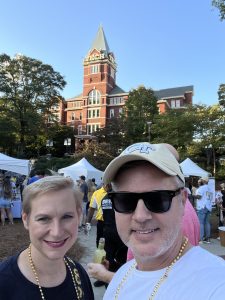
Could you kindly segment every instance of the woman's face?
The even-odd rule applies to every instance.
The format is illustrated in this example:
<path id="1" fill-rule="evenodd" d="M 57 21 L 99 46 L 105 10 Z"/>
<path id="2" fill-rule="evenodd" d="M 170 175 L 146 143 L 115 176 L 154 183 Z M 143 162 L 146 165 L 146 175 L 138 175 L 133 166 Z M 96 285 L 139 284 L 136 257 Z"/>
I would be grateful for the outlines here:
<path id="1" fill-rule="evenodd" d="M 44 257 L 51 260 L 62 259 L 66 253 L 72 246 L 75 242 L 77 238 L 78 226 L 80 217 L 80 213 L 77 209 L 73 192 L 70 188 L 58 191 L 52 191 L 39 196 L 32 200 L 31 209 L 29 216 L 24 212 L 22 216 L 24 225 L 29 232 L 30 239 L 32 246 L 32 256 L 36 256 L 40 258 Z"/>

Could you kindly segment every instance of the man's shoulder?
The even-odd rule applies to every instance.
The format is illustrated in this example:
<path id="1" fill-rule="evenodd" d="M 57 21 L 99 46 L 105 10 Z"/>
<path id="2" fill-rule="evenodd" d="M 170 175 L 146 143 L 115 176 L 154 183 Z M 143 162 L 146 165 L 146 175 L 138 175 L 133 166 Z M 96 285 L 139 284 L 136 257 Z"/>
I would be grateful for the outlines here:
<path id="1" fill-rule="evenodd" d="M 194 261 L 195 262 L 192 267 L 194 267 L 195 266 L 200 272 L 200 270 L 204 270 L 205 268 L 209 270 L 212 269 L 220 270 L 223 272 L 225 277 L 225 260 L 218 256 L 213 254 L 199 246 L 195 246 L 187 252 L 187 255 L 185 255 L 186 259 L 186 261 L 188 264 L 192 261 L 193 262 Z"/>

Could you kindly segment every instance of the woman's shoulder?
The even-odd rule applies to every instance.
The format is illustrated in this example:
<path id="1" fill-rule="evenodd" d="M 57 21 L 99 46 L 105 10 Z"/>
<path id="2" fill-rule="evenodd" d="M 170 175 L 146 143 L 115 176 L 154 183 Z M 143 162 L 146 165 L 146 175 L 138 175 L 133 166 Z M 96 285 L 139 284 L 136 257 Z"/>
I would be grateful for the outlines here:
<path id="1" fill-rule="evenodd" d="M 6 272 L 11 269 L 11 267 L 15 264 L 16 264 L 18 256 L 18 253 L 17 255 L 11 256 L 5 259 L 0 262 L 0 273 L 2 272 Z"/>
<path id="2" fill-rule="evenodd" d="M 17 267 L 17 259 L 18 255 L 16 255 L 11 257 L 10 257 L 0 262 L 0 290 L 4 289 L 2 288 L 10 287 L 12 282 L 16 282 L 14 281 L 17 280 L 18 276 Z"/>

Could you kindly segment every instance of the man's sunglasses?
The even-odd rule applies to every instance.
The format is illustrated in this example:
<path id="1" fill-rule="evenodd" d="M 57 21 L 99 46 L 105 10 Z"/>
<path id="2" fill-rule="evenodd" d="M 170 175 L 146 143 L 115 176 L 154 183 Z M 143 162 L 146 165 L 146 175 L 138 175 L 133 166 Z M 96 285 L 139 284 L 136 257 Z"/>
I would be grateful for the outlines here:
<path id="1" fill-rule="evenodd" d="M 149 210 L 154 213 L 164 213 L 168 211 L 170 209 L 171 205 L 172 199 L 180 193 L 181 189 L 181 188 L 178 189 L 174 191 L 169 190 L 165 190 L 155 191 L 141 193 L 123 192 L 109 192 L 108 195 L 112 202 L 113 207 L 117 212 L 122 213 L 133 213 L 135 210 L 137 206 L 138 201 L 141 199 L 143 200 L 145 205 L 148 209 Z"/>

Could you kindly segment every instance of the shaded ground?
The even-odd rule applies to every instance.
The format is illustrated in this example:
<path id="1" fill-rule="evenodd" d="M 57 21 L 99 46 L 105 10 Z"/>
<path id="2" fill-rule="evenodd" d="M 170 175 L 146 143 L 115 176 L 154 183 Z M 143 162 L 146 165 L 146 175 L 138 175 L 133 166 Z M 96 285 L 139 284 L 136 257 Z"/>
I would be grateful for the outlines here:
<path id="1" fill-rule="evenodd" d="M 8 225 L 7 222 L 5 226 L 0 226 L 0 261 L 4 259 L 9 256 L 13 255 L 17 252 L 25 248 L 29 245 L 29 239 L 27 231 L 24 228 L 22 223 L 20 219 L 16 219 L 14 225 Z M 70 257 L 79 261 L 84 254 L 87 249 L 80 243 L 79 239 L 69 252 L 68 254 Z M 213 211 L 211 218 L 212 230 L 211 229 L 212 235 L 211 233 L 212 238 L 218 237 L 218 216 L 216 216 L 216 211 Z"/>
<path id="2" fill-rule="evenodd" d="M 5 226 L 0 226 L 0 261 L 1 261 L 9 256 L 16 254 L 19 251 L 25 248 L 29 245 L 29 239 L 27 231 L 24 228 L 21 220 L 20 219 L 16 219 L 15 221 L 14 219 L 14 225 L 8 225 L 7 222 Z M 80 245 L 79 241 L 79 239 L 73 247 L 72 247 L 68 253 L 68 256 L 79 261 L 84 253 L 85 255 L 85 250 L 84 246 Z"/>

